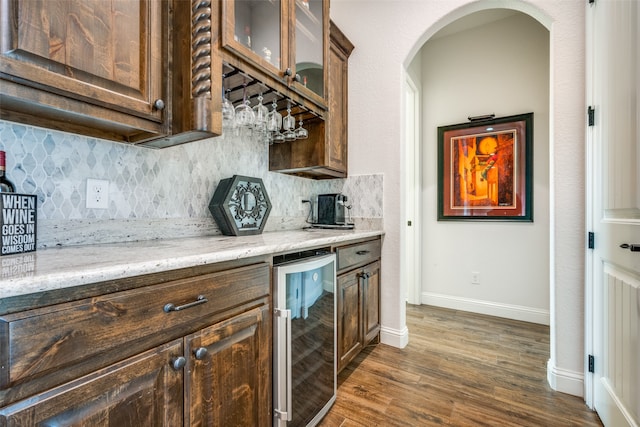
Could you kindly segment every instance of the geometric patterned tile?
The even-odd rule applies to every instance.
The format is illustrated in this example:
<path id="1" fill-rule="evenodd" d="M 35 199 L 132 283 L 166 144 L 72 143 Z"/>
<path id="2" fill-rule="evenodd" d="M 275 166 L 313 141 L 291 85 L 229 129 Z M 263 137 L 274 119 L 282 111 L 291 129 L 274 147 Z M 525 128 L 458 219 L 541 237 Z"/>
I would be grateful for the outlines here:
<path id="1" fill-rule="evenodd" d="M 211 218 L 208 203 L 219 181 L 236 174 L 262 178 L 273 205 L 271 216 L 297 218 L 306 216 L 306 205 L 298 206 L 299 199 L 309 199 L 323 193 L 343 192 L 351 197 L 353 217 L 382 218 L 382 175 L 369 175 L 342 179 L 318 181 L 268 172 L 268 147 L 256 137 L 227 135 L 159 150 L 133 146 L 0 120 L 0 145 L 7 153 L 7 175 L 15 183 L 17 192 L 38 195 L 38 218 L 47 220 L 201 218 Z M 109 208 L 105 210 L 85 209 L 86 178 L 106 179 L 110 181 L 109 194 Z"/>

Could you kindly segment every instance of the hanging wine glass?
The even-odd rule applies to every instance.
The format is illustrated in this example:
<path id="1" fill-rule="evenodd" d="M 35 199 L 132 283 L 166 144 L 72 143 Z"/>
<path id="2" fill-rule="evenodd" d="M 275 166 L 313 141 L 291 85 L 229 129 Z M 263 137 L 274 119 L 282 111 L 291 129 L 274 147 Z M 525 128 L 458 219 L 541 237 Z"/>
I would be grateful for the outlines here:
<path id="1" fill-rule="evenodd" d="M 283 134 L 286 142 L 294 141 L 296 139 L 295 126 L 295 118 L 291 114 L 291 107 L 289 102 L 287 108 L 287 116 L 283 117 L 283 122 L 282 127 L 284 130 Z"/>
<path id="2" fill-rule="evenodd" d="M 263 97 L 261 92 L 258 97 L 258 103 L 253 109 L 255 116 L 254 125 L 254 129 L 261 131 L 265 131 L 267 122 L 267 117 L 269 112 L 268 108 L 262 104 Z"/>
<path id="3" fill-rule="evenodd" d="M 223 84 L 222 91 L 222 118 L 223 128 L 233 128 L 235 124 L 234 117 L 235 119 L 235 110 L 233 105 L 227 97 L 227 93 Z M 223 74 L 223 82 L 225 76 Z"/>
<path id="4" fill-rule="evenodd" d="M 282 116 L 277 110 L 277 100 L 274 98 L 272 102 L 272 111 L 268 114 L 267 123 L 267 130 L 272 133 L 272 141 L 275 143 L 280 143 L 284 142 L 284 137 L 280 130 L 282 123 Z"/>
<path id="5" fill-rule="evenodd" d="M 249 127 L 254 124 L 255 118 L 255 114 L 253 110 L 250 106 L 246 96 L 246 92 L 247 84 L 245 80 L 243 91 L 243 102 L 235 108 L 235 122 L 237 126 L 242 127 Z"/>
<path id="6" fill-rule="evenodd" d="M 303 121 L 301 116 L 299 122 L 299 126 L 295 131 L 296 140 L 297 139 L 307 139 L 308 137 L 308 130 L 304 128 L 303 127 Z"/>

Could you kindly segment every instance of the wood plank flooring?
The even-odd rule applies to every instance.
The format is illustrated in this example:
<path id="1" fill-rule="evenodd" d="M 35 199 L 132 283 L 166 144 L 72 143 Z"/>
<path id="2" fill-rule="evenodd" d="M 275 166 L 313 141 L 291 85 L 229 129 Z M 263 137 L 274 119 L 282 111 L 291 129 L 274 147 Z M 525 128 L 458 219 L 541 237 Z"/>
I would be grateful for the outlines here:
<path id="1" fill-rule="evenodd" d="M 549 328 L 546 326 L 430 306 L 407 305 L 407 323 L 410 333 L 410 343 L 404 350 L 381 344 L 367 347 L 339 376 L 337 401 L 319 425 L 325 427 L 418 426 L 491 426 L 510 427 L 543 426 L 547 427 L 576 426 L 602 426 L 595 412 L 590 411 L 581 398 L 553 391 L 546 382 L 546 364 L 549 358 Z"/>

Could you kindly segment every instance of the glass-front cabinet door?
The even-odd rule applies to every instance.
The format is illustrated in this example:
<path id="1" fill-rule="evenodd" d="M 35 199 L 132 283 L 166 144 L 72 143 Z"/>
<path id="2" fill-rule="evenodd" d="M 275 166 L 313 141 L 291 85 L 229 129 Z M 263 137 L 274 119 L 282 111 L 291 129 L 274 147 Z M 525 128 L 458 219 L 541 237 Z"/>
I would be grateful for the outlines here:
<path id="1" fill-rule="evenodd" d="M 225 48 L 230 50 L 244 60 L 249 61 L 273 74 L 282 77 L 287 66 L 286 24 L 288 16 L 288 9 L 287 0 L 226 0 L 222 2 L 222 43 Z"/>
<path id="2" fill-rule="evenodd" d="M 327 97 L 325 92 L 326 80 L 326 60 L 328 52 L 326 33 L 328 22 L 328 2 L 324 0 L 294 0 L 295 5 L 293 17 L 295 21 L 294 30 L 295 56 L 291 59 L 295 66 L 296 80 L 294 84 L 298 87 L 302 86 L 301 91 L 323 100 Z"/>
<path id="3" fill-rule="evenodd" d="M 326 105 L 326 89 L 328 48 L 329 0 L 222 0 L 221 5 L 222 47 L 241 62 L 237 66 L 242 69 L 242 62 L 246 63 L 262 72 L 267 72 L 280 84 L 284 83 L 305 97 L 321 105 Z"/>

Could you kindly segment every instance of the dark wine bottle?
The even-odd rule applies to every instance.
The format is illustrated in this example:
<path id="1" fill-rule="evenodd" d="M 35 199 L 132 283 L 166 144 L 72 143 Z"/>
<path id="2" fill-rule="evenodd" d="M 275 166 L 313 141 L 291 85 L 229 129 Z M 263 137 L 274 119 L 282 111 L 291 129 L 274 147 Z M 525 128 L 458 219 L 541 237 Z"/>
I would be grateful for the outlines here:
<path id="1" fill-rule="evenodd" d="M 5 169 L 6 171 L 6 155 L 5 151 L 0 150 L 0 193 L 11 192 L 11 193 L 15 192 L 15 187 L 13 184 L 6 176 Z"/>

